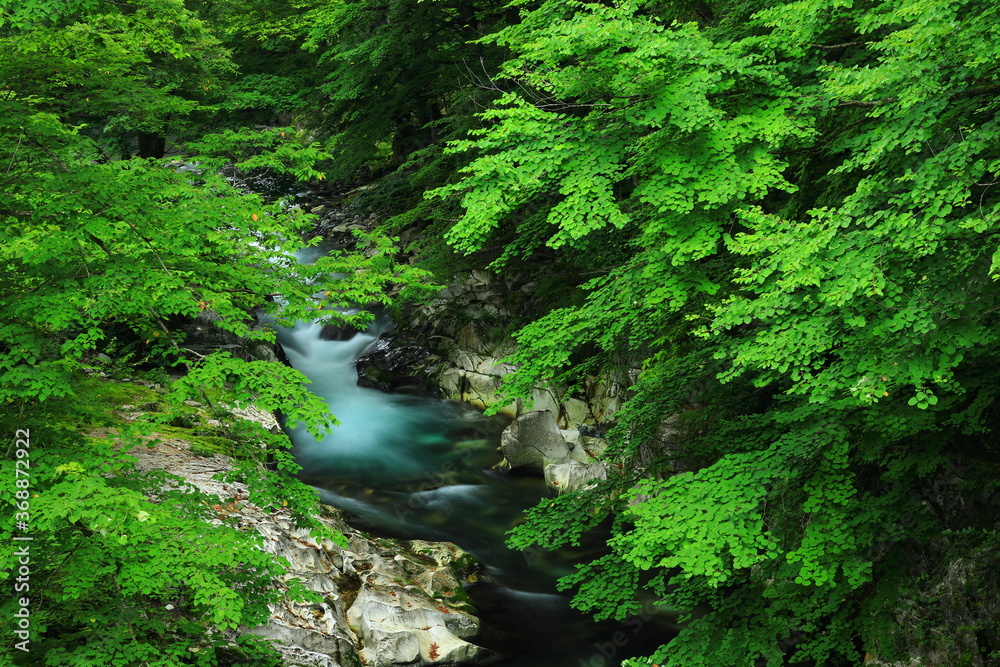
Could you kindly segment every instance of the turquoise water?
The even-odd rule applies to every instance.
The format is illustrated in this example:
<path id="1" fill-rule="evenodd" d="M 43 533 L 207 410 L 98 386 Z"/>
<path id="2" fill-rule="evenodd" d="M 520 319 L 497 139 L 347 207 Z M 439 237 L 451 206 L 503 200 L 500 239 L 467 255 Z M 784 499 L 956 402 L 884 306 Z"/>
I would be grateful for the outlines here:
<path id="1" fill-rule="evenodd" d="M 625 656 L 651 652 L 658 642 L 647 619 L 619 624 L 597 624 L 569 607 L 567 596 L 556 591 L 555 580 L 572 570 L 572 564 L 586 553 L 523 553 L 506 547 L 504 534 L 521 520 L 523 511 L 549 494 L 540 478 L 496 473 L 489 468 L 499 462 L 499 435 L 505 424 L 462 404 L 426 398 L 389 394 L 359 386 L 355 360 L 370 349 L 389 324 L 384 318 L 373 323 L 366 332 L 336 332 L 317 323 L 300 323 L 291 328 L 277 327 L 278 339 L 290 364 L 310 378 L 309 389 L 324 399 L 339 422 L 326 437 L 317 440 L 300 427 L 288 430 L 303 479 L 316 487 L 323 501 L 353 514 L 352 525 L 392 537 L 455 542 L 485 563 L 482 580 L 469 588 L 483 622 L 491 630 L 481 643 L 510 656 L 496 664 L 526 667 L 600 667 L 619 664 Z"/>

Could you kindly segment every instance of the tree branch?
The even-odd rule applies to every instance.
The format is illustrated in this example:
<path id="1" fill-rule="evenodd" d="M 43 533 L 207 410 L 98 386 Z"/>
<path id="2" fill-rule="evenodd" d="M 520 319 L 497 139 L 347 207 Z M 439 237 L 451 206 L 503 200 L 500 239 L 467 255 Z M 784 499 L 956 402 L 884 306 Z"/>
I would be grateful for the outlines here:
<path id="1" fill-rule="evenodd" d="M 823 49 L 827 50 L 831 50 L 853 46 L 857 46 L 866 44 L 863 42 L 847 42 L 838 44 L 830 45 L 826 45 L 814 43 L 810 44 L 812 46 Z"/>
<path id="2" fill-rule="evenodd" d="M 947 94 L 950 99 L 958 99 L 1000 94 L 1000 84 L 959 91 L 953 91 Z M 837 107 L 874 107 L 894 102 L 899 98 L 893 97 L 888 97 L 880 100 L 869 101 L 857 100 L 847 100 L 839 101 Z"/>
<path id="3" fill-rule="evenodd" d="M 109 247 L 98 237 L 89 231 L 85 230 L 84 231 L 109 257 L 113 257 L 113 254 Z"/>

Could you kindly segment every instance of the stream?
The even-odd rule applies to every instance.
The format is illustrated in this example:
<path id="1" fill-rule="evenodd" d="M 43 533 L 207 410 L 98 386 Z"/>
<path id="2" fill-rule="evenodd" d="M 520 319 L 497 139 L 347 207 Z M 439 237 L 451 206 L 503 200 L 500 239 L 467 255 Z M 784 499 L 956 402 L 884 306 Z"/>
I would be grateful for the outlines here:
<path id="1" fill-rule="evenodd" d="M 477 557 L 484 565 L 480 581 L 469 586 L 485 631 L 476 642 L 506 656 L 494 664 L 524 667 L 601 667 L 618 664 L 628 656 L 650 654 L 663 640 L 664 627 L 643 614 L 618 623 L 598 623 L 569 606 L 569 594 L 556 592 L 555 579 L 572 571 L 574 562 L 598 553 L 599 543 L 575 552 L 523 553 L 506 547 L 504 534 L 520 521 L 524 510 L 550 494 L 541 478 L 493 471 L 492 467 L 500 461 L 499 438 L 507 420 L 486 417 L 468 405 L 415 396 L 391 394 L 359 386 L 356 359 L 371 349 L 392 324 L 381 315 L 363 332 L 337 329 L 314 322 L 300 322 L 292 327 L 275 326 L 278 340 L 290 364 L 310 379 L 309 389 L 326 401 L 339 422 L 325 438 L 317 440 L 300 425 L 288 430 L 303 479 L 318 489 L 322 501 L 352 514 L 351 525 L 388 537 L 453 542 Z"/>

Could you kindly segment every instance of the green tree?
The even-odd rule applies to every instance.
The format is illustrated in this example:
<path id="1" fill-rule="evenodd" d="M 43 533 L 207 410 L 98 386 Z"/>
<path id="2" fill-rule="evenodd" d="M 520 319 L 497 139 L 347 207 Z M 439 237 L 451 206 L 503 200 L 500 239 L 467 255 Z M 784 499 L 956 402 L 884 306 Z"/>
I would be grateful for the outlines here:
<path id="1" fill-rule="evenodd" d="M 179 325 L 207 309 L 216 313 L 215 325 L 236 339 L 273 342 L 274 334 L 255 325 L 253 310 L 262 308 L 282 320 L 346 317 L 329 307 L 389 299 L 387 292 L 406 285 L 418 290 L 423 273 L 395 262 L 392 241 L 368 236 L 365 253 L 325 258 L 310 266 L 299 266 L 290 256 L 308 236 L 312 216 L 236 189 L 221 172 L 267 169 L 302 179 L 322 178 L 313 165 L 324 156 L 316 145 L 285 129 L 221 132 L 185 146 L 195 172 L 153 159 L 110 160 L 106 138 L 116 117 L 135 131 L 162 132 L 198 104 L 185 95 L 176 77 L 209 79 L 232 68 L 218 42 L 179 1 L 146 0 L 133 3 L 0 3 L 0 162 L 0 399 L 4 437 L 1 546 L 5 587 L 17 573 L 15 530 L 19 512 L 30 513 L 33 654 L 16 652 L 5 621 L 5 652 L 29 661 L 44 653 L 47 665 L 206 665 L 251 659 L 267 664 L 263 649 L 233 644 L 220 631 L 264 622 L 282 567 L 256 548 L 256 541 L 230 525 L 209 525 L 211 499 L 185 488 L 165 493 L 163 486 L 180 481 L 160 472 L 139 474 L 128 451 L 150 432 L 98 416 L 92 424 L 85 417 L 100 393 L 82 371 L 83 363 L 118 337 L 138 339 L 148 360 L 189 369 L 172 398 L 253 403 L 321 431 L 332 418 L 323 402 L 306 392 L 303 375 L 278 363 L 245 360 L 220 352 L 205 356 L 188 349 Z M 316 499 L 312 490 L 289 475 L 296 470 L 284 439 L 259 430 L 233 445 L 253 488 L 251 501 L 263 507 L 289 505 L 304 526 L 318 527 L 307 517 Z M 29 477 L 18 463 L 18 428 L 30 432 Z M 80 437 L 81 426 L 116 427 L 119 440 Z M 256 461 L 261 441 L 269 444 L 279 472 L 271 473 Z M 7 596 L 2 614 L 12 619 L 18 599 Z M 309 596 L 293 584 L 290 595 Z M 286 302 L 279 314 L 275 296 Z"/>
<path id="2" fill-rule="evenodd" d="M 238 68 L 238 76 L 231 77 L 212 103 L 214 122 L 236 126 L 258 123 L 269 125 L 294 125 L 300 129 L 314 130 L 313 124 L 306 121 L 322 116 L 318 111 L 326 103 L 322 89 L 326 71 L 317 63 L 318 55 L 301 48 L 311 24 L 311 12 L 327 3 L 322 0 L 289 0 L 281 2 L 242 2 L 235 0 L 209 0 L 193 4 L 194 8 L 231 52 L 232 61 Z"/>
<path id="3" fill-rule="evenodd" d="M 104 139 L 102 148 L 113 157 L 138 153 L 146 158 L 162 156 L 166 133 L 179 134 L 191 125 L 192 117 L 200 103 L 219 91 L 225 78 L 235 71 L 227 52 L 209 30 L 180 0 L 150 0 L 125 3 L 110 10 L 107 4 L 98 2 L 46 2 L 4 3 L 0 35 L 6 54 L 3 73 L 7 88 L 23 100 L 29 97 L 49 111 L 86 126 L 89 134 Z"/>
<path id="4" fill-rule="evenodd" d="M 380 148 L 398 165 L 405 157 L 452 134 L 450 124 L 469 119 L 461 110 L 474 101 L 474 71 L 491 67 L 496 55 L 468 42 L 497 26 L 500 4 L 489 2 L 447 2 L 417 3 L 399 0 L 384 3 L 359 0 L 341 3 L 326 3 L 307 14 L 308 28 L 304 47 L 317 53 L 319 62 L 327 78 L 322 88 L 329 101 L 320 110 L 327 117 L 317 125 L 332 134 L 331 149 L 338 161 L 337 173 L 348 178 Z"/>
<path id="5" fill-rule="evenodd" d="M 850 5 L 820 1 L 683 6 L 642 3 L 545 2 L 522 10 L 521 22 L 486 38 L 512 51 L 501 74 L 518 86 L 480 116 L 485 126 L 451 148 L 475 157 L 460 179 L 434 195 L 459 199 L 465 212 L 446 237 L 460 251 L 473 253 L 500 241 L 507 248 L 494 267 L 524 256 L 584 253 L 601 276 L 582 285 L 580 301 L 549 312 L 521 330 L 510 395 L 528 397 L 537 381 L 574 382 L 579 353 L 590 356 L 590 367 L 624 362 L 643 370 L 631 401 L 621 414 L 612 455 L 624 473 L 596 490 L 543 503 L 514 534 L 513 544 L 559 547 L 610 514 L 616 526 L 609 553 L 563 581 L 580 587 L 575 603 L 604 617 L 627 615 L 644 587 L 682 615 L 687 628 L 651 659 L 667 665 L 857 664 L 865 651 L 884 659 L 905 658 L 908 629 L 891 632 L 897 599 L 914 591 L 901 572 L 917 577 L 923 558 L 970 560 L 996 567 L 997 528 L 974 511 L 996 494 L 994 335 L 997 211 L 997 49 L 990 35 L 995 5 L 904 0 Z M 661 422 L 672 415 L 682 443 L 658 441 Z M 962 469 L 943 500 L 929 490 Z M 992 618 L 977 649 L 996 649 Z"/>
<path id="6" fill-rule="evenodd" d="M 442 151 L 445 140 L 462 136 L 478 122 L 473 115 L 499 94 L 493 77 L 501 58 L 501 50 L 475 39 L 516 18 L 516 11 L 491 2 L 435 2 L 431 3 L 303 0 L 275 2 L 241 2 L 218 0 L 197 3 L 198 14 L 215 27 L 241 70 L 213 105 L 215 122 L 240 124 L 248 121 L 294 125 L 299 134 L 317 139 L 333 157 L 323 167 L 334 180 L 386 177 L 378 189 L 361 194 L 353 202 L 358 211 L 400 214 L 393 224 L 398 227 L 421 225 L 453 216 L 440 206 L 420 198 L 423 190 L 443 184 L 466 158 Z M 438 253 L 444 248 L 436 229 L 421 236 Z"/>

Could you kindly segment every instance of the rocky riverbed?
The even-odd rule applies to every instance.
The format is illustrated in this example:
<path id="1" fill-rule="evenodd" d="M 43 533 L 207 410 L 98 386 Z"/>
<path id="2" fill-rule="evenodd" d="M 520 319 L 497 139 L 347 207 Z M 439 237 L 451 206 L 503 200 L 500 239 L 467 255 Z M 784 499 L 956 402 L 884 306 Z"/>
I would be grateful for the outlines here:
<path id="1" fill-rule="evenodd" d="M 272 607 L 270 622 L 259 628 L 241 628 L 239 632 L 256 634 L 273 640 L 286 665 L 329 667 L 472 664 L 488 659 L 490 652 L 474 643 L 481 626 L 462 584 L 476 577 L 479 565 L 471 555 L 452 544 L 375 538 L 350 527 L 336 509 L 317 505 L 317 517 L 323 525 L 346 536 L 349 544 L 344 548 L 327 539 L 317 540 L 305 529 L 296 526 L 289 511 L 266 511 L 249 502 L 245 484 L 219 481 L 220 476 L 232 468 L 232 460 L 221 454 L 207 455 L 179 434 L 158 434 L 158 444 L 134 449 L 139 470 L 161 469 L 178 476 L 202 492 L 219 498 L 215 506 L 220 522 L 223 517 L 259 534 L 261 548 L 288 564 L 286 578 L 296 578 L 324 598 L 321 604 L 303 604 L 287 599 Z M 273 427 L 273 416 L 257 412 L 236 411 L 237 416 L 257 420 Z M 125 405 L 123 417 L 141 419 L 141 413 Z"/>

